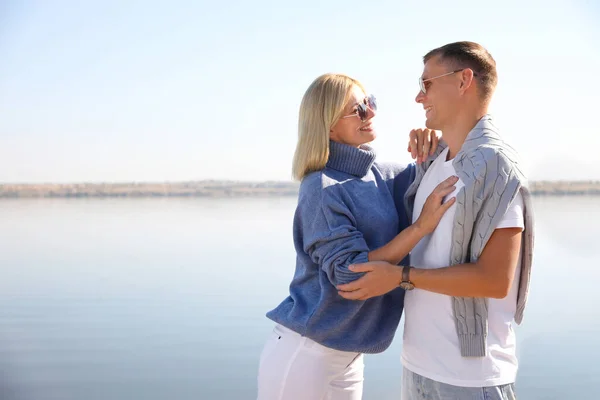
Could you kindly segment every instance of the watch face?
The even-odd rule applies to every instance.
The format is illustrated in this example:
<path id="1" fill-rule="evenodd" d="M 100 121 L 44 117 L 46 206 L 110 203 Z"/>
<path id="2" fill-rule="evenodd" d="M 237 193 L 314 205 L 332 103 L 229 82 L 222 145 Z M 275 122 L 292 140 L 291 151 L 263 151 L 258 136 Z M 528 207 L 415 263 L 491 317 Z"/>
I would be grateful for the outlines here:
<path id="1" fill-rule="evenodd" d="M 410 290 L 414 289 L 414 285 L 410 282 L 401 282 L 400 285 L 401 288 L 405 290 Z"/>

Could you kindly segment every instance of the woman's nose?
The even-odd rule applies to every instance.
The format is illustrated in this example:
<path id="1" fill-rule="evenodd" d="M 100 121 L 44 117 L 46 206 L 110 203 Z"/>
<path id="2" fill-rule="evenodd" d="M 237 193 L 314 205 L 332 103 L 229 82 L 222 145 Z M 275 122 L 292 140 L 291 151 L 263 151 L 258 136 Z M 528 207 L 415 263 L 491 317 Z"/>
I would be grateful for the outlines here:
<path id="1" fill-rule="evenodd" d="M 376 111 L 369 107 L 367 107 L 367 120 L 371 119 L 372 118 L 376 115 Z"/>

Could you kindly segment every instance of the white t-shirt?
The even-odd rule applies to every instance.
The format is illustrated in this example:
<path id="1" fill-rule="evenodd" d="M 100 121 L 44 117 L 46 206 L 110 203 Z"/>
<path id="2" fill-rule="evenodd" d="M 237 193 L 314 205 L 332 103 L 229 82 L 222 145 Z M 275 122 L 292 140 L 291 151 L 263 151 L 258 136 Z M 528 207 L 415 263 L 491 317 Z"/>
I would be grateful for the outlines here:
<path id="1" fill-rule="evenodd" d="M 415 373 L 436 381 L 452 385 L 466 387 L 478 387 L 502 385 L 515 382 L 518 365 L 515 348 L 516 342 L 512 324 L 516 309 L 520 270 L 519 262 L 512 286 L 507 297 L 503 299 L 488 299 L 488 322 L 487 353 L 486 357 L 462 357 L 453 314 L 451 297 L 415 288 L 406 292 L 404 307 L 405 313 L 405 322 L 402 355 L 402 362 L 404 367 Z M 435 231 L 421 240 L 411 252 L 411 265 L 429 269 L 445 267 L 450 263 L 452 228 L 456 210 L 455 203 L 444 215 Z M 429 168 L 420 185 L 416 195 L 413 214 L 413 222 L 418 218 L 428 196 L 438 184 L 455 173 L 452 160 L 446 161 L 448 149 L 445 149 Z M 519 194 L 499 224 L 498 228 L 520 227 L 524 230 L 523 211 L 523 200 Z M 456 184 L 456 190 L 448 196 L 445 200 L 457 195 L 464 184 L 460 179 Z"/>

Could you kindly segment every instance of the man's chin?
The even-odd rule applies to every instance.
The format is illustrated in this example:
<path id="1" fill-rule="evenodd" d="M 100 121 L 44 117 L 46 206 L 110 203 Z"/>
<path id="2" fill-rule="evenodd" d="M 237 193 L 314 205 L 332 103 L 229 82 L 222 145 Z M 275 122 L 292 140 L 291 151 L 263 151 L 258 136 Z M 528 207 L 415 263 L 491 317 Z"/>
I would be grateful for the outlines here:
<path id="1" fill-rule="evenodd" d="M 435 121 L 432 120 L 427 118 L 425 122 L 425 124 L 426 128 L 434 130 L 440 130 L 439 124 L 436 124 Z"/>

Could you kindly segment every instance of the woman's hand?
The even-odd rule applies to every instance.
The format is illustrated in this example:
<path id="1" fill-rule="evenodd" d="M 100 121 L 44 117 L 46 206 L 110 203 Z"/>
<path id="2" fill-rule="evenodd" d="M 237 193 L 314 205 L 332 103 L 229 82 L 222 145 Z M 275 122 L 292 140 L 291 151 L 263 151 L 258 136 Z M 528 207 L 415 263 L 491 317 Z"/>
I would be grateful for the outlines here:
<path id="1" fill-rule="evenodd" d="M 426 129 L 412 129 L 409 135 L 408 152 L 410 152 L 412 158 L 417 160 L 417 165 L 425 161 L 429 156 L 434 154 L 439 142 L 441 135 L 437 131 L 425 128 Z"/>
<path id="2" fill-rule="evenodd" d="M 455 203 L 455 197 L 453 197 L 444 203 L 443 202 L 444 197 L 455 191 L 455 184 L 459 178 L 455 176 L 451 176 L 437 185 L 433 192 L 428 197 L 424 205 L 419 217 L 415 222 L 418 228 L 426 234 L 429 234 L 434 231 L 445 212 Z"/>

